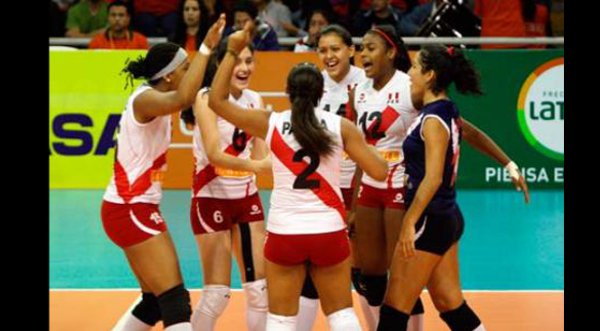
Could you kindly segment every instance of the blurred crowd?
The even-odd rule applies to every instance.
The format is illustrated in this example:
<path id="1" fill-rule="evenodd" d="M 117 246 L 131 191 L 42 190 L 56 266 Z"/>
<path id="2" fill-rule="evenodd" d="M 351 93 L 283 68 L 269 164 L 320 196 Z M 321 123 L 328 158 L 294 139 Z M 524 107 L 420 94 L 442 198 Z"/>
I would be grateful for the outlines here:
<path id="1" fill-rule="evenodd" d="M 189 51 L 195 51 L 210 26 L 222 12 L 227 14 L 227 27 L 223 33 L 227 35 L 240 28 L 248 21 L 253 21 L 253 43 L 256 50 L 293 50 L 299 52 L 314 51 L 316 37 L 322 27 L 335 23 L 341 25 L 357 37 L 362 37 L 373 25 L 391 24 L 401 37 L 423 35 L 423 28 L 426 24 L 446 2 L 452 2 L 466 9 L 481 20 L 480 37 L 536 37 L 564 35 L 564 0 L 50 0 L 50 37 L 81 37 L 92 38 L 87 48 L 118 49 L 145 49 L 149 47 L 147 37 L 164 37 L 183 46 Z M 298 38 L 294 46 L 280 45 L 279 39 L 283 37 Z M 494 47 L 532 47 L 524 45 L 494 45 Z"/>

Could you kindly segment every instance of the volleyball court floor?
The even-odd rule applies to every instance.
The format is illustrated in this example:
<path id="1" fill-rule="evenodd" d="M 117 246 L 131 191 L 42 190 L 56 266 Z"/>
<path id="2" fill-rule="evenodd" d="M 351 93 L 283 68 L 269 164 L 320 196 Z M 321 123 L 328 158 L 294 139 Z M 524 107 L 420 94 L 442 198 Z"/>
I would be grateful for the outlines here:
<path id="1" fill-rule="evenodd" d="M 462 285 L 469 305 L 474 308 L 490 331 L 564 330 L 564 192 L 560 190 L 532 192 L 530 205 L 524 205 L 522 194 L 507 190 L 459 190 L 458 199 L 465 218 L 466 228 L 459 247 Z M 50 190 L 50 331 L 92 331 L 109 330 L 138 297 L 139 289 L 122 253 L 104 234 L 99 215 L 103 190 Z M 199 299 L 202 280 L 202 273 L 196 246 L 189 223 L 189 190 L 166 190 L 164 196 L 161 210 L 175 242 L 186 286 L 191 290 L 192 305 Z M 216 331 L 245 331 L 245 300 L 239 279 L 239 271 L 233 262 L 232 283 L 233 293 L 231 301 L 218 323 Z M 422 296 L 425 306 L 425 331 L 448 330 L 437 314 L 426 292 Z M 314 331 L 328 330 L 325 317 L 319 312 Z M 270 191 L 261 191 L 261 197 L 267 213 Z M 355 295 L 355 308 L 362 323 L 361 312 Z M 163 330 L 160 325 L 153 330 Z"/>

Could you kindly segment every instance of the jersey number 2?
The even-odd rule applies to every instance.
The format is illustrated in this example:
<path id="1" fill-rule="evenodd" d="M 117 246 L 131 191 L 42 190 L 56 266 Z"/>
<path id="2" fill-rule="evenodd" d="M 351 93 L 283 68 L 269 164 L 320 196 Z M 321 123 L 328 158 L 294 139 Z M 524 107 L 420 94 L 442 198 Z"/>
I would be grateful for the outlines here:
<path id="1" fill-rule="evenodd" d="M 309 157 L 310 161 L 309 165 L 300 173 L 294 182 L 293 187 L 295 189 L 312 189 L 320 187 L 320 181 L 315 179 L 307 179 L 310 175 L 314 173 L 318 167 L 320 163 L 320 158 L 318 154 L 314 152 L 310 152 L 305 149 L 299 149 L 293 156 L 293 162 L 303 162 L 303 157 Z"/>

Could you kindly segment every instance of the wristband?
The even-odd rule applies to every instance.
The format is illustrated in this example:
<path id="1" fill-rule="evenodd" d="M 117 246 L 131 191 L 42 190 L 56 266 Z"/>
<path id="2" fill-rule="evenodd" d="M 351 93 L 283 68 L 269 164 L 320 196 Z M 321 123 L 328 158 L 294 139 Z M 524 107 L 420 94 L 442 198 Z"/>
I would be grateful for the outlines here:
<path id="1" fill-rule="evenodd" d="M 518 167 L 515 162 L 511 161 L 504 167 L 507 171 L 508 169 L 509 174 L 513 179 L 517 180 L 520 178 L 520 174 L 518 168 Z"/>
<path id="2" fill-rule="evenodd" d="M 205 44 L 206 43 L 202 43 L 199 49 L 199 52 L 204 55 L 210 55 L 211 51 Z"/>

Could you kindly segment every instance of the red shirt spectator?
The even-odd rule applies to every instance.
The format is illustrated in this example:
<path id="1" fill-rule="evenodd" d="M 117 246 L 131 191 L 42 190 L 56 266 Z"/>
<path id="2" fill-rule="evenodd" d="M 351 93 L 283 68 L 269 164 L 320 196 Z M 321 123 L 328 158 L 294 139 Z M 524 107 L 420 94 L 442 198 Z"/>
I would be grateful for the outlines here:
<path id="1" fill-rule="evenodd" d="M 521 0 L 475 0 L 475 13 L 482 18 L 482 26 L 481 37 L 525 37 L 525 24 L 522 15 Z M 482 45 L 482 49 L 505 48 L 517 48 L 524 45 L 501 45 L 490 44 L 486 45 Z"/>
<path id="2" fill-rule="evenodd" d="M 117 0 L 108 5 L 108 20 L 109 26 L 104 33 L 97 34 L 91 41 L 88 48 L 95 49 L 99 48 L 110 49 L 148 49 L 148 42 L 145 36 L 136 32 L 129 31 L 130 17 L 129 10 L 125 3 L 121 0 Z"/>
<path id="3" fill-rule="evenodd" d="M 126 32 L 124 37 L 118 38 L 112 36 L 110 31 L 104 32 L 106 33 L 96 35 L 91 41 L 88 48 L 91 49 L 148 49 L 149 45 L 146 37 L 139 33 L 130 31 Z"/>

